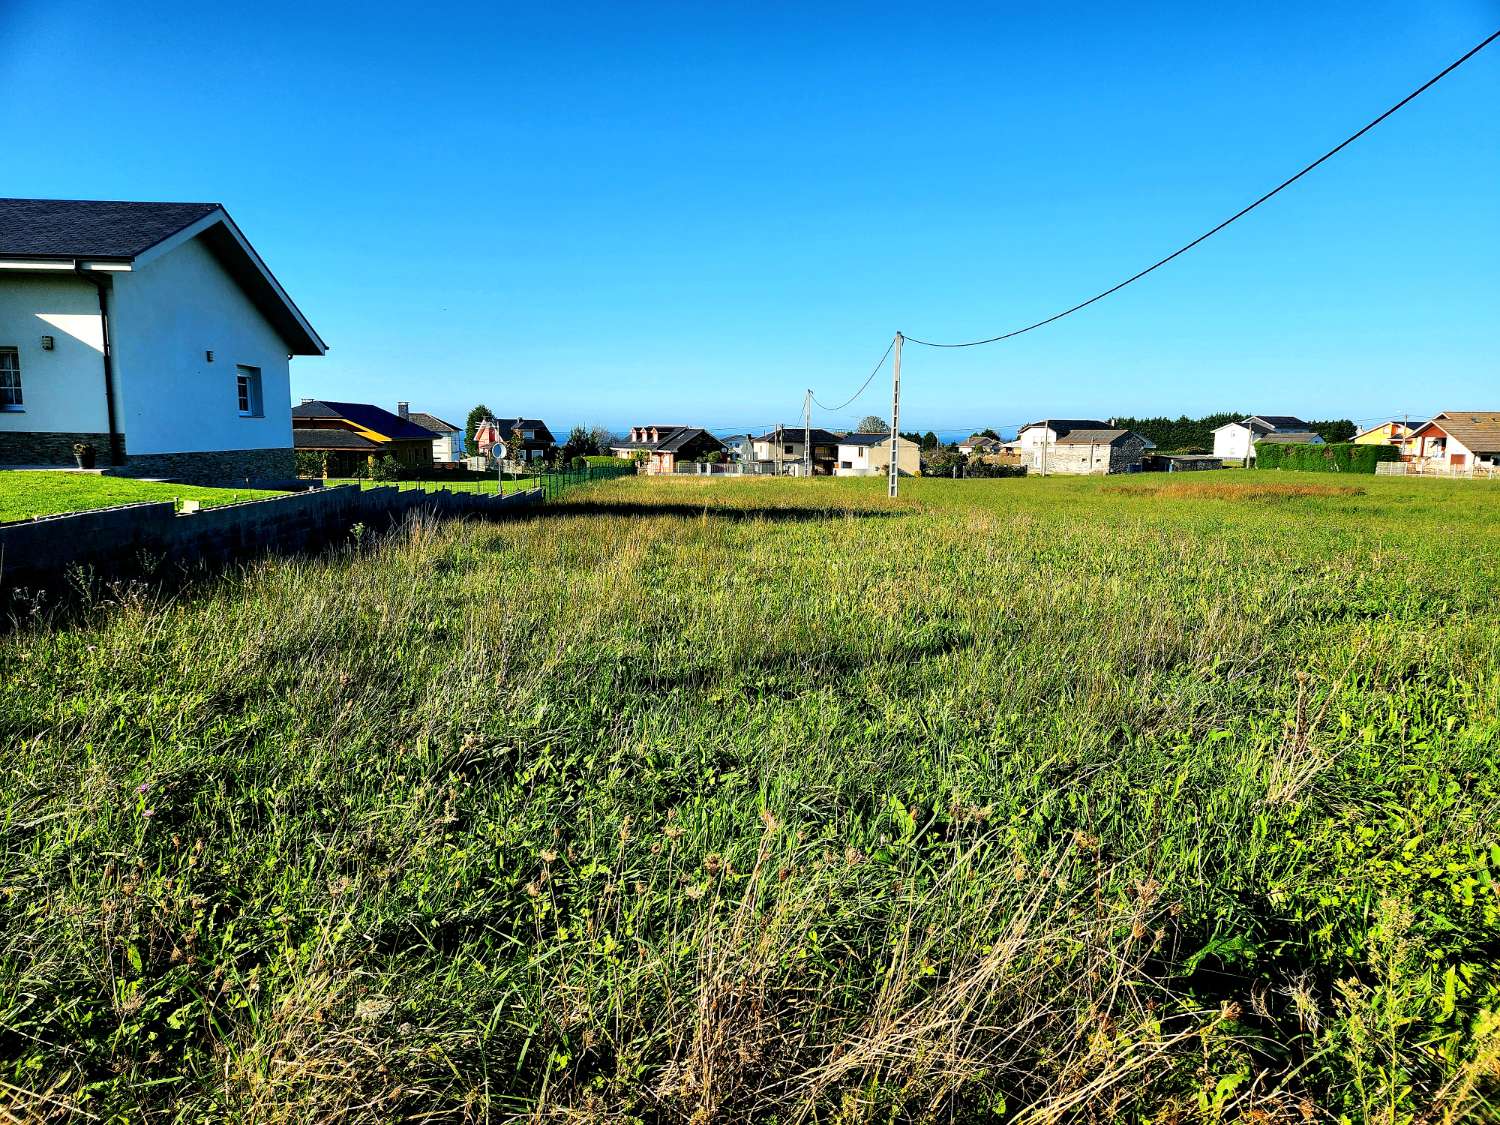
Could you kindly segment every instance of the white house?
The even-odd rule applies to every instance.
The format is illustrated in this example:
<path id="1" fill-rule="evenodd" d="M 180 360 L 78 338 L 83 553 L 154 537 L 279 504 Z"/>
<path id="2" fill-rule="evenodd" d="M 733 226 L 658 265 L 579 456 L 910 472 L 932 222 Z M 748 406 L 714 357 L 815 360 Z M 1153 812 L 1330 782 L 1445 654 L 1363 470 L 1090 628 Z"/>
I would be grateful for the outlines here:
<path id="1" fill-rule="evenodd" d="M 1462 411 L 1440 412 L 1427 422 L 1413 428 L 1405 444 L 1405 459 L 1422 467 L 1449 470 L 1462 473 L 1476 468 L 1485 469 L 1500 468 L 1500 412 Z"/>
<path id="2" fill-rule="evenodd" d="M 451 463 L 461 461 L 464 456 L 464 430 L 430 413 L 410 411 L 408 402 L 398 402 L 397 415 L 433 433 L 433 461 L 437 463 Z"/>
<path id="3" fill-rule="evenodd" d="M 1265 440 L 1293 443 L 1321 444 L 1324 439 L 1311 431 L 1307 423 L 1293 416 L 1251 416 L 1236 422 L 1227 423 L 1213 430 L 1214 440 L 1213 456 L 1222 458 L 1251 461 L 1255 459 L 1255 442 Z"/>
<path id="4" fill-rule="evenodd" d="M 1109 422 L 1096 419 L 1049 419 L 1023 425 L 1018 431 L 1016 439 L 1023 457 L 1029 463 L 1038 449 L 1055 444 L 1060 437 L 1073 430 L 1080 429 L 1102 430 L 1112 428 Z"/>
<path id="5" fill-rule="evenodd" d="M 125 475 L 158 476 L 204 483 L 294 476 L 288 360 L 295 355 L 323 355 L 324 343 L 220 204 L 0 199 L 0 466 L 73 464 L 75 443 L 94 447 L 99 465 Z"/>
<path id="6" fill-rule="evenodd" d="M 1132 431 L 1095 419 L 1050 419 L 1021 426 L 1016 443 L 1023 461 L 1030 471 L 1046 474 L 1093 475 L 1139 471 L 1146 452 L 1157 447 L 1148 439 Z"/>
<path id="7" fill-rule="evenodd" d="M 847 434 L 838 439 L 837 458 L 833 473 L 838 476 L 883 476 L 888 474 L 890 463 L 890 433 L 880 434 Z M 920 450 L 918 445 L 907 438 L 898 437 L 897 467 L 899 474 L 913 476 L 920 474 Z"/>

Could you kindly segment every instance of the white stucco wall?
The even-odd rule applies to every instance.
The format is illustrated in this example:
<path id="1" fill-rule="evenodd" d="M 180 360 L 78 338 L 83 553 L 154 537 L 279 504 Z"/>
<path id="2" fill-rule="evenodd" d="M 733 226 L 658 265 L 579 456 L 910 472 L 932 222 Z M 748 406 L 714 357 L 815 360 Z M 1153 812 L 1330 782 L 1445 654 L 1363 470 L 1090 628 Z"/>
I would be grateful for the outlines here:
<path id="1" fill-rule="evenodd" d="M 202 244 L 194 238 L 129 273 L 116 274 L 109 306 L 118 401 L 118 417 L 129 455 L 289 447 L 291 440 L 288 346 Z M 256 366 L 261 371 L 263 416 L 250 418 L 238 416 L 236 365 Z M 216 356 L 211 364 L 205 356 L 210 349 Z"/>
<path id="2" fill-rule="evenodd" d="M 103 360 L 103 337 L 95 285 L 77 277 L 5 272 L 0 275 L 0 347 L 18 348 L 25 410 L 0 412 L 0 431 L 105 433 L 108 429 Z M 41 338 L 48 334 L 55 339 L 54 351 L 44 351 Z"/>
<path id="3" fill-rule="evenodd" d="M 1227 458 L 1242 459 L 1252 455 L 1250 436 L 1251 432 L 1248 427 L 1237 424 L 1229 424 L 1218 429 L 1214 435 L 1213 455 Z"/>

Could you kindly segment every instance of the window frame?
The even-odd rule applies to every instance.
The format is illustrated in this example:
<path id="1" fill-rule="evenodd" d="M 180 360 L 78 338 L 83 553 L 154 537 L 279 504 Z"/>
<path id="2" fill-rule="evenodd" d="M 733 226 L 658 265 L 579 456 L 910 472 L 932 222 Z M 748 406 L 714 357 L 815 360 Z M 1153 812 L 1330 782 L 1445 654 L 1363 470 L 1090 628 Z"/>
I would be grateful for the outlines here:
<path id="1" fill-rule="evenodd" d="M 7 369 L 0 365 L 0 372 L 10 376 L 9 385 L 0 384 L 0 412 L 9 413 L 25 413 L 24 392 L 21 368 L 19 346 L 0 346 L 0 357 L 9 357 L 13 364 Z"/>
<path id="2" fill-rule="evenodd" d="M 238 416 L 244 418 L 264 418 L 264 405 L 261 369 L 250 365 L 236 365 L 236 404 Z"/>

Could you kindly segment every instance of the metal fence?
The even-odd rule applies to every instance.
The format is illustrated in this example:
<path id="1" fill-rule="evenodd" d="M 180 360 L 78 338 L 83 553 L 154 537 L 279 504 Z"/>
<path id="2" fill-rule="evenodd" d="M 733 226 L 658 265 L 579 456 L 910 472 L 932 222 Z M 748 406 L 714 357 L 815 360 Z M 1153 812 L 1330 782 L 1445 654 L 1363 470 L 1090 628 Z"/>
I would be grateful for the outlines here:
<path id="1" fill-rule="evenodd" d="M 554 500 L 570 487 L 588 483 L 636 475 L 636 468 L 634 464 L 622 466 L 614 465 L 597 466 L 589 464 L 580 469 L 540 469 L 531 476 L 537 482 L 534 486 L 542 491 L 544 501 Z"/>
<path id="2" fill-rule="evenodd" d="M 539 465 L 530 469 L 523 467 L 492 474 L 485 478 L 447 479 L 440 477 L 426 479 L 383 482 L 350 478 L 324 480 L 326 486 L 357 485 L 365 488 L 392 487 L 402 491 L 443 489 L 454 493 L 505 494 L 534 490 L 540 490 L 544 500 L 555 500 L 569 488 L 588 483 L 636 475 L 636 466 L 632 465 L 592 465 L 579 469 L 554 469 Z"/>

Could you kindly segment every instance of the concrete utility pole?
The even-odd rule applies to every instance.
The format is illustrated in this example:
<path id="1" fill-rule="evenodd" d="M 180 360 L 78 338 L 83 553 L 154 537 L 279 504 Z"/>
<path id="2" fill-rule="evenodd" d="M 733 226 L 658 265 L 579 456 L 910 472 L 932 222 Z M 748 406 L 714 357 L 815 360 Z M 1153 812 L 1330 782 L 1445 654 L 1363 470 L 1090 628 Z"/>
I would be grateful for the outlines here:
<path id="1" fill-rule="evenodd" d="M 784 457 L 784 428 L 782 424 L 778 423 L 775 430 L 776 463 L 778 476 L 783 475 L 784 469 L 783 461 Z"/>
<path id="2" fill-rule="evenodd" d="M 899 496 L 899 461 L 898 457 L 900 390 L 902 347 L 904 340 L 903 335 L 898 331 L 895 336 L 893 348 L 893 400 L 888 472 L 888 497 L 894 499 Z"/>
<path id="3" fill-rule="evenodd" d="M 1042 439 L 1041 468 L 1043 477 L 1047 476 L 1047 468 L 1049 436 L 1051 432 L 1050 425 L 1050 419 L 1046 419 L 1044 425 Z"/>
<path id="4" fill-rule="evenodd" d="M 812 449 L 810 435 L 811 429 L 810 422 L 813 394 L 812 389 L 807 389 L 804 398 L 804 463 L 806 475 L 810 478 L 813 474 Z"/>

